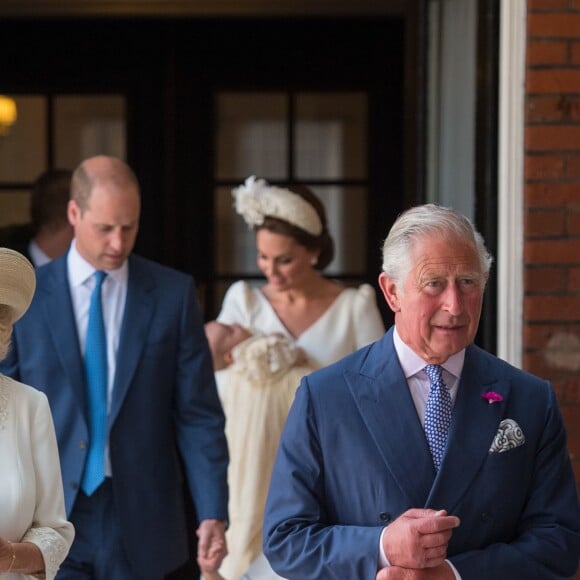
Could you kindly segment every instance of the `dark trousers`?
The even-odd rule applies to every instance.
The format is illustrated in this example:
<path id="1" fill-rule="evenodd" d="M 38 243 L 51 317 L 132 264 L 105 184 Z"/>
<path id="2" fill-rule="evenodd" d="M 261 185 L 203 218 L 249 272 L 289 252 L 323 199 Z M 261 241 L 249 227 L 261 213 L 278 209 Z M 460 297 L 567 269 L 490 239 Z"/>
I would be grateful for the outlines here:
<path id="1" fill-rule="evenodd" d="M 144 578 L 132 571 L 123 546 L 117 511 L 114 502 L 111 479 L 107 479 L 90 497 L 79 491 L 70 519 L 75 528 L 75 538 L 67 559 L 63 563 L 57 576 L 58 580 L 163 580 L 158 578 Z"/>
<path id="2" fill-rule="evenodd" d="M 155 577 L 145 578 L 132 571 L 123 546 L 118 517 L 114 502 L 111 479 L 107 479 L 90 497 L 79 491 L 70 519 L 75 528 L 75 538 L 67 559 L 61 566 L 56 580 L 163 580 Z M 201 576 L 196 562 L 197 546 L 197 539 L 195 535 L 195 512 L 188 492 L 186 498 L 186 512 L 188 521 L 193 523 L 188 530 L 190 553 L 190 558 L 182 567 L 165 576 L 165 580 L 196 580 Z"/>
<path id="3" fill-rule="evenodd" d="M 80 491 L 77 497 L 70 519 L 75 528 L 75 538 L 67 559 L 63 562 L 57 576 L 57 580 L 81 580 L 85 579 L 98 580 L 137 580 L 137 576 L 132 572 L 124 550 L 119 525 L 119 521 L 113 499 L 113 487 L 109 478 L 89 497 Z"/>
<path id="4" fill-rule="evenodd" d="M 188 524 L 188 536 L 189 560 L 183 566 L 166 576 L 164 580 L 198 580 L 200 577 L 200 571 L 197 562 L 197 545 L 196 526 L 197 516 L 188 488 L 184 485 L 185 512 Z"/>

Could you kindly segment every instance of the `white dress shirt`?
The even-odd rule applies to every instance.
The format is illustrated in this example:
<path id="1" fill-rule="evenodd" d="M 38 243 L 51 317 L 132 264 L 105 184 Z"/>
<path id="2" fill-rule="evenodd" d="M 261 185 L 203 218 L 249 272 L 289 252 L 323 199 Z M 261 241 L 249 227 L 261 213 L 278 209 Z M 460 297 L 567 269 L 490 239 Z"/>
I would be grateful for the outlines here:
<path id="1" fill-rule="evenodd" d="M 107 393 L 107 405 L 110 410 L 116 366 L 116 357 L 119 345 L 120 333 L 126 298 L 128 277 L 128 265 L 126 260 L 119 269 L 108 271 L 102 286 L 102 296 L 103 314 L 107 343 L 107 368 L 108 372 Z M 67 257 L 68 276 L 81 353 L 84 357 L 90 301 L 95 282 L 94 274 L 96 270 L 78 252 L 74 239 Z M 111 477 L 111 469 L 107 444 L 105 455 L 105 474 Z"/>
<path id="2" fill-rule="evenodd" d="M 51 258 L 42 250 L 34 240 L 30 240 L 28 247 L 28 252 L 32 262 L 35 267 L 37 268 L 50 262 Z"/>

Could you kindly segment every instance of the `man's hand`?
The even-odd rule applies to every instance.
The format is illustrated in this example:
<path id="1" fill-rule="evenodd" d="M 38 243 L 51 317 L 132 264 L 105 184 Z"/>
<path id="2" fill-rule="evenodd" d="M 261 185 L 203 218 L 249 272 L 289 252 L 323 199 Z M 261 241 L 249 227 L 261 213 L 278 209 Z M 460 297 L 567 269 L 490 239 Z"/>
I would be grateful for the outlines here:
<path id="1" fill-rule="evenodd" d="M 382 568 L 376 575 L 376 580 L 455 580 L 455 575 L 452 569 L 446 562 L 436 567 L 417 569 L 411 569 L 394 566 Z"/>
<path id="2" fill-rule="evenodd" d="M 441 565 L 446 558 L 448 541 L 451 537 L 453 528 L 459 526 L 460 520 L 455 516 L 448 516 L 445 510 L 436 511 L 429 509 L 409 509 L 387 527 L 383 536 L 383 547 L 391 567 L 400 567 L 410 569 L 433 568 Z M 407 578 L 407 576 L 387 576 L 384 578 Z"/>
<path id="3" fill-rule="evenodd" d="M 196 532 L 198 539 L 198 551 L 197 558 L 198 564 L 202 570 L 213 571 L 217 571 L 220 566 L 222 561 L 227 554 L 227 549 L 225 537 L 226 522 L 213 519 L 208 519 L 201 522 Z"/>

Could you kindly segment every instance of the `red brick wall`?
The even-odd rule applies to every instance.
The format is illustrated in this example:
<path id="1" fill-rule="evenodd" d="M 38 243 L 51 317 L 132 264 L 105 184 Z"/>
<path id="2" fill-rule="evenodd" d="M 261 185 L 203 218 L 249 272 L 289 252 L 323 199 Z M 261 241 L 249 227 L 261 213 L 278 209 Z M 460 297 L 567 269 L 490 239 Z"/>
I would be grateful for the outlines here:
<path id="1" fill-rule="evenodd" d="M 557 393 L 568 431 L 570 452 L 577 480 L 580 485 L 580 0 L 528 0 L 526 90 L 524 229 L 524 352 L 523 365 L 527 370 L 552 380 Z"/>

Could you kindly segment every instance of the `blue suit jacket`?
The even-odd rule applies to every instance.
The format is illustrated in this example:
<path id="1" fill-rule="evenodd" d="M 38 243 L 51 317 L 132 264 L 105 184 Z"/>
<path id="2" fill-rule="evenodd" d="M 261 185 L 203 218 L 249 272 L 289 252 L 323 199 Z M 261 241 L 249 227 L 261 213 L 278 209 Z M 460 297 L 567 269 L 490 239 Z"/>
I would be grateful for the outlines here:
<path id="1" fill-rule="evenodd" d="M 227 448 L 224 433 L 224 418 L 217 394 L 210 356 L 196 299 L 194 282 L 191 277 L 136 256 L 130 256 L 126 304 L 121 330 L 109 420 L 109 448 L 113 477 L 113 491 L 119 511 L 121 530 L 130 560 L 143 577 L 159 577 L 187 560 L 187 540 L 183 488 L 185 475 L 199 519 L 214 518 L 227 520 Z M 37 289 L 30 309 L 15 326 L 12 351 L 2 365 L 3 372 L 46 393 L 53 413 L 61 460 L 66 506 L 69 514 L 74 504 L 86 459 L 88 434 L 84 372 L 67 277 L 66 256 L 37 270 Z"/>
<path id="2" fill-rule="evenodd" d="M 440 471 L 436 476 L 422 426 L 394 349 L 391 329 L 381 340 L 302 380 L 281 440 L 271 482 L 264 525 L 264 551 L 274 569 L 286 579 L 374 579 L 378 568 L 379 540 L 383 527 L 410 508 L 444 509 L 462 519 L 460 527 L 454 530 L 447 554 L 464 579 L 554 579 L 574 576 L 580 553 L 580 512 L 561 416 L 550 384 L 519 370 L 473 346 L 468 347 L 453 414 L 447 450 Z M 501 420 L 513 418 L 523 430 L 526 444 L 502 453 L 489 453 Z M 503 395 L 503 402 L 491 404 L 481 397 L 488 389 Z"/>

